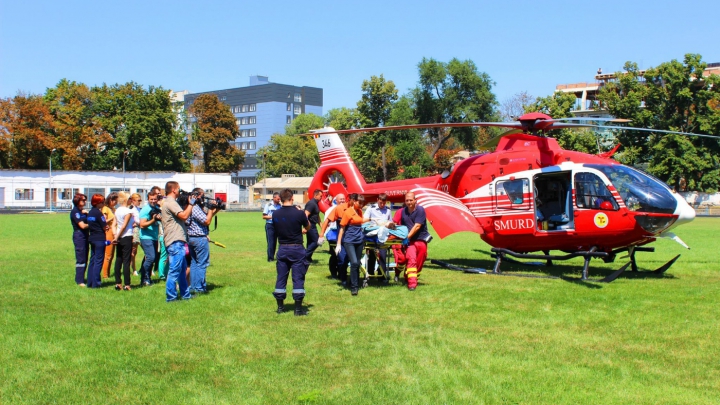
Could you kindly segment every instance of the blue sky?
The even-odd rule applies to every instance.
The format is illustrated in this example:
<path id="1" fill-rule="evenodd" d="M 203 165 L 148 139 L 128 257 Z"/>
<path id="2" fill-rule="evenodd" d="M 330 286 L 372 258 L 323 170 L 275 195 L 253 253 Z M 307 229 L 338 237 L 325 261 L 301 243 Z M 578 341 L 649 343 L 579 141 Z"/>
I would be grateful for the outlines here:
<path id="1" fill-rule="evenodd" d="M 294 1 L 34 1 L 0 0 L 0 98 L 15 96 L 16 92 L 41 93 L 64 78 L 92 85 L 132 82 L 196 92 L 247 86 L 250 75 L 267 75 L 271 82 L 324 88 L 324 112 L 336 107 L 354 107 L 361 96 L 361 81 L 382 74 L 404 94 L 418 83 L 417 66 L 424 56 L 446 62 L 454 57 L 471 60 L 497 84 L 492 88 L 500 103 L 523 90 L 534 96 L 551 95 L 557 84 L 592 81 L 598 68 L 610 73 L 621 69 L 625 61 L 636 61 L 642 69 L 692 53 L 701 53 L 705 62 L 720 62 L 719 1 L 699 0 L 681 6 L 675 1 L 484 1 Z"/>

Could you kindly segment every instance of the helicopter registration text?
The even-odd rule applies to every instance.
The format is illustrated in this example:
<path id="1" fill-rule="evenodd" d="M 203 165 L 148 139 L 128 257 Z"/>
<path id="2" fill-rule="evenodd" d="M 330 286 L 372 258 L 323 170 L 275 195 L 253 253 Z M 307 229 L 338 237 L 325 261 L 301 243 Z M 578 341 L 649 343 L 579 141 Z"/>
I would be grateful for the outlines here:
<path id="1" fill-rule="evenodd" d="M 496 231 L 512 230 L 533 229 L 535 226 L 535 220 L 528 218 L 526 219 L 513 219 L 499 220 L 494 222 L 494 226 Z"/>

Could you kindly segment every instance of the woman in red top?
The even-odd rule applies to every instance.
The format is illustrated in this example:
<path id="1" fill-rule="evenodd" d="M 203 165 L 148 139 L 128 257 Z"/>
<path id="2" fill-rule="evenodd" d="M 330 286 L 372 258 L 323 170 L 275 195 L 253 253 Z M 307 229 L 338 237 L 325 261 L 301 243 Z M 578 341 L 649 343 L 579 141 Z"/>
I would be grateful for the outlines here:
<path id="1" fill-rule="evenodd" d="M 362 209 L 365 205 L 365 200 L 364 196 L 354 193 L 349 195 L 349 201 L 350 203 L 344 213 L 340 223 L 341 229 L 339 230 L 336 252 L 338 255 L 342 245 L 345 248 L 351 269 L 350 274 L 350 284 L 351 294 L 354 296 L 358 294 L 359 286 L 359 274 L 360 260 L 363 255 L 365 240 L 361 225 L 369 219 L 364 219 Z"/>

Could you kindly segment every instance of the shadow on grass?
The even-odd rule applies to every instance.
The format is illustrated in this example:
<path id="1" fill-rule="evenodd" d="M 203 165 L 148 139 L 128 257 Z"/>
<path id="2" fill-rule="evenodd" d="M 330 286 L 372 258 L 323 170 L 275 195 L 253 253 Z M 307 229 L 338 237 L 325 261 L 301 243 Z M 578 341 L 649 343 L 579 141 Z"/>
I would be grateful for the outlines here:
<path id="1" fill-rule="evenodd" d="M 597 282 L 601 279 L 613 273 L 615 269 L 593 267 L 591 262 L 590 271 L 591 279 L 583 281 L 580 277 L 582 269 L 582 264 L 559 264 L 556 260 L 550 267 L 541 261 L 523 262 L 513 258 L 511 262 L 506 261 L 502 263 L 501 276 L 510 276 L 534 278 L 555 278 L 578 285 L 594 289 L 603 288 Z M 451 259 L 438 259 L 452 265 L 468 269 L 483 269 L 490 275 L 495 264 L 495 260 L 455 258 Z M 630 279 L 675 279 L 673 274 L 658 274 L 648 271 L 641 271 L 636 272 L 626 271 L 619 277 Z M 428 269 L 464 272 L 459 269 L 449 269 L 436 264 L 427 264 Z M 490 252 L 474 249 L 474 251 L 486 254 L 490 257 Z"/>

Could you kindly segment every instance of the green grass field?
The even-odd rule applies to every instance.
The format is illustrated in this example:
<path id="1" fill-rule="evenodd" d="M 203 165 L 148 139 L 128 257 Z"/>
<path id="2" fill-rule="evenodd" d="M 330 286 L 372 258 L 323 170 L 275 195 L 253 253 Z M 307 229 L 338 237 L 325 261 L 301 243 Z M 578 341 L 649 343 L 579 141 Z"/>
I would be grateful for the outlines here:
<path id="1" fill-rule="evenodd" d="M 221 213 L 214 239 L 227 244 L 227 250 L 213 247 L 208 277 L 212 292 L 187 302 L 165 304 L 164 284 L 125 292 L 114 291 L 112 279 L 100 290 L 81 289 L 74 284 L 74 259 L 68 215 L 0 215 L 0 404 L 167 404 L 441 404 L 720 404 L 720 267 L 718 263 L 720 218 L 699 218 L 676 232 L 693 250 L 664 239 L 654 244 L 658 252 L 637 254 L 642 269 L 655 269 L 680 252 L 682 256 L 663 278 L 623 277 L 610 284 L 586 283 L 459 273 L 428 265 L 421 275 L 419 288 L 414 293 L 399 285 L 367 287 L 356 298 L 328 278 L 326 244 L 316 255 L 306 280 L 309 316 L 277 315 L 272 294 L 275 276 L 274 263 L 266 263 L 264 229 L 259 213 Z M 488 246 L 471 234 L 458 234 L 429 244 L 429 257 L 462 265 L 492 267 Z M 622 266 L 624 259 L 608 265 L 594 259 L 591 269 L 596 278 Z M 551 272 L 579 276 L 582 260 L 558 264 Z M 520 267 L 504 266 L 503 270 L 518 271 Z M 547 270 L 522 268 L 523 272 Z"/>

